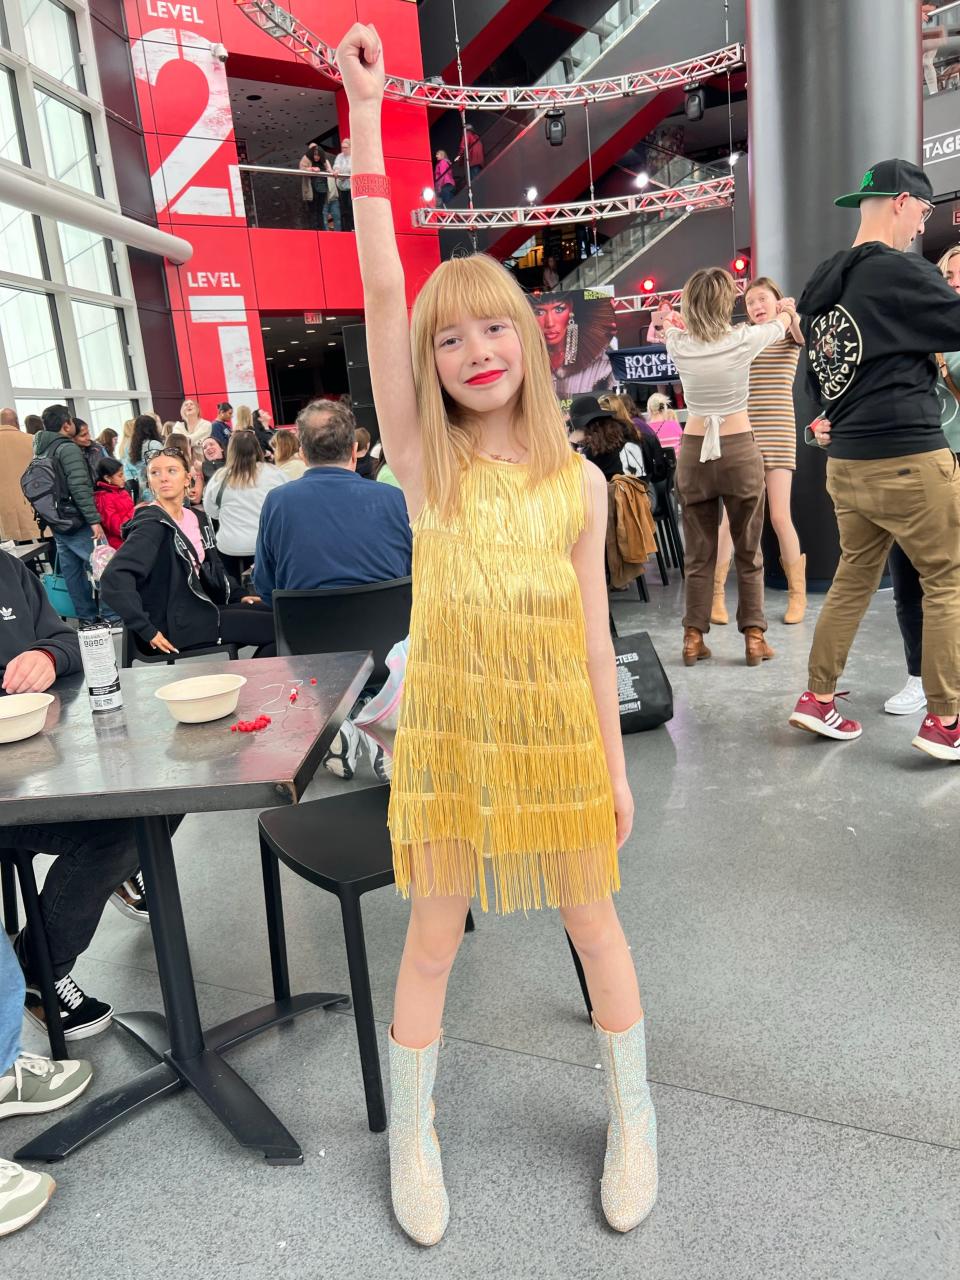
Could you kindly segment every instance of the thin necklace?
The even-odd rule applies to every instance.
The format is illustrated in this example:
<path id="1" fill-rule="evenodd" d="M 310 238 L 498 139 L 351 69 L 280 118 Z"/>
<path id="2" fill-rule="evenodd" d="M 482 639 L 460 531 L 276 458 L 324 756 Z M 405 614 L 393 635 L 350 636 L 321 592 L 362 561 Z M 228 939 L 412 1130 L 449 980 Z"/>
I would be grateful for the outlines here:
<path id="1" fill-rule="evenodd" d="M 519 464 L 523 461 L 521 458 L 509 457 L 495 453 L 486 450 L 480 449 L 479 452 L 490 459 L 506 463 Z"/>

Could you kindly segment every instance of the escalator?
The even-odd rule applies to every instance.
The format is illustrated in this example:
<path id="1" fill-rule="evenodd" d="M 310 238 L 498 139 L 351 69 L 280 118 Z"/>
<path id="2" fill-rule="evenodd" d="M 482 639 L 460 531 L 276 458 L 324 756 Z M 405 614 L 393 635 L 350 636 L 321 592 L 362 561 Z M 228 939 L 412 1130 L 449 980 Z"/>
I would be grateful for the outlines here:
<path id="1" fill-rule="evenodd" d="M 540 79 L 541 84 L 563 84 L 607 78 L 685 60 L 744 39 L 744 8 L 732 5 L 730 30 L 725 29 L 723 5 L 704 6 L 703 0 L 616 0 Z M 476 207 L 514 207 L 523 203 L 525 191 L 532 186 L 538 190 L 538 202 L 551 203 L 576 198 L 589 184 L 587 112 L 581 106 L 566 109 L 566 139 L 561 147 L 550 146 L 545 139 L 542 112 L 509 113 L 496 118 L 483 134 L 485 165 L 472 184 Z M 685 91 L 677 86 L 655 94 L 597 102 L 589 108 L 589 131 L 594 173 L 599 176 L 682 104 Z M 479 245 L 503 257 L 514 250 L 527 235 L 520 229 L 486 234 Z M 456 207 L 467 207 L 466 191 L 459 191 L 453 202 Z"/>

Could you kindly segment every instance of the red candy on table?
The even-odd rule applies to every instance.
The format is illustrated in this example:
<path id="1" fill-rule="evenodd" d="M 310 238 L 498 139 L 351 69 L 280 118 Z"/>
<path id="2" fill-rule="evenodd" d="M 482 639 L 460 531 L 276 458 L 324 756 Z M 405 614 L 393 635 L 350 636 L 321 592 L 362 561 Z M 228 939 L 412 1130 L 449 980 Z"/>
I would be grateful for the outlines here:
<path id="1" fill-rule="evenodd" d="M 271 718 L 261 713 L 254 721 L 239 721 L 231 726 L 231 732 L 253 732 L 261 730 L 265 728 L 272 723 Z"/>

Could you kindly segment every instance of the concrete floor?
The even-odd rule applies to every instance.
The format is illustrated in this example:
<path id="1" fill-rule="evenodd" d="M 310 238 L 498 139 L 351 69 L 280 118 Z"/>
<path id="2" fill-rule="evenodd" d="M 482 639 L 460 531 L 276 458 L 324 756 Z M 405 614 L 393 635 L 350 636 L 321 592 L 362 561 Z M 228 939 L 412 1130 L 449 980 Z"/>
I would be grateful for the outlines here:
<path id="1" fill-rule="evenodd" d="M 881 702 L 903 684 L 903 664 L 889 591 L 879 594 L 864 624 L 845 679 L 865 735 L 854 744 L 832 744 L 794 732 L 785 723 L 803 683 L 814 614 L 799 628 L 779 625 L 783 596 L 769 595 L 774 661 L 749 671 L 734 628 L 713 630 L 714 660 L 688 672 L 680 663 L 680 591 L 651 583 L 651 604 L 615 594 L 612 607 L 621 633 L 649 629 L 674 684 L 677 715 L 668 728 L 625 740 L 638 818 L 622 860 L 620 911 L 637 960 L 648 1021 L 649 1071 L 658 1112 L 661 1193 L 650 1220 L 625 1238 L 602 1223 L 598 1188 L 606 1124 L 594 1043 L 556 916 L 483 917 L 464 943 L 451 983 L 436 1100 L 452 1212 L 446 1239 L 430 1252 L 408 1243 L 390 1214 L 386 1137 L 367 1130 L 351 1014 L 313 1014 L 236 1050 L 230 1060 L 303 1142 L 304 1166 L 274 1169 L 238 1147 L 201 1104 L 185 1094 L 160 1102 L 52 1169 L 60 1188 L 42 1219 L 2 1245 L 0 1275 L 122 1280 L 132 1277 L 302 1277 L 461 1276 L 689 1280 L 950 1280 L 960 1275 L 960 1106 L 957 1082 L 960 862 L 955 834 L 960 770 L 931 762 L 908 746 L 919 720 L 884 716 Z M 187 818 L 175 844 L 202 1013 L 209 1024 L 261 1003 L 270 991 L 253 813 Z M 150 932 L 109 909 L 76 973 L 82 986 L 122 1008 L 160 1008 Z M 337 908 L 328 896 L 285 875 L 289 942 L 295 989 L 349 989 Z M 385 1034 L 406 919 L 405 905 L 388 889 L 365 899 L 365 924 L 377 1017 Z M 96 1066 L 95 1093 L 148 1065 L 146 1056 L 118 1028 L 77 1046 Z M 15 1119 L 2 1128 L 0 1150 L 7 1156 L 42 1124 Z M 345 785 L 323 774 L 316 796 Z M 26 1048 L 43 1049 L 39 1036 L 26 1031 Z"/>

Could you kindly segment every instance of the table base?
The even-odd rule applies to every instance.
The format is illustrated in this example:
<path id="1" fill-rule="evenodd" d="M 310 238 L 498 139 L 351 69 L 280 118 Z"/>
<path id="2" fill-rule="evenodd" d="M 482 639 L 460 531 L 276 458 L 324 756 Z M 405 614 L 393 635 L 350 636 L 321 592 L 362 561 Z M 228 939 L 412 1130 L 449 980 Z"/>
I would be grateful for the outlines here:
<path id="1" fill-rule="evenodd" d="M 114 1020 L 158 1060 L 156 1065 L 134 1079 L 103 1094 L 23 1146 L 15 1155 L 17 1160 L 54 1162 L 62 1159 L 145 1104 L 191 1086 L 241 1145 L 262 1151 L 268 1164 L 302 1164 L 303 1156 L 299 1144 L 255 1092 L 221 1059 L 220 1054 L 272 1027 L 280 1025 L 309 1010 L 349 1005 L 349 996 L 335 993 L 306 993 L 272 1003 L 229 1020 L 204 1032 L 204 1049 L 197 1057 L 176 1058 L 170 1050 L 166 1019 L 157 1012 L 138 1012 L 115 1016 Z"/>

